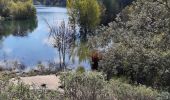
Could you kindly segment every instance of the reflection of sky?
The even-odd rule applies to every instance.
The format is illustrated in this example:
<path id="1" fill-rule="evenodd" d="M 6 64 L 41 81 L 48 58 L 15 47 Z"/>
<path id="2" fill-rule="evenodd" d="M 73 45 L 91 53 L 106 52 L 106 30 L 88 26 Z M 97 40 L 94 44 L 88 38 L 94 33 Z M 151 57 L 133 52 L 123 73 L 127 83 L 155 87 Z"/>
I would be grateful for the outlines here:
<path id="1" fill-rule="evenodd" d="M 68 20 L 68 18 L 67 13 L 65 8 L 49 7 L 39 7 L 37 8 L 38 26 L 32 33 L 28 34 L 28 36 L 24 37 L 16 37 L 11 35 L 4 39 L 2 43 L 0 43 L 0 60 L 2 60 L 5 58 L 9 60 L 18 59 L 23 63 L 29 66 L 33 66 L 34 65 L 39 61 L 45 62 L 50 61 L 58 60 L 58 54 L 56 49 L 55 49 L 50 45 L 49 44 L 50 40 L 48 40 L 48 36 L 49 30 L 47 25 L 44 20 L 45 19 L 51 24 L 55 24 L 53 23 L 57 20 Z M 90 65 L 86 63 L 88 62 L 84 62 L 80 65 L 85 65 L 89 67 Z M 78 66 L 79 64 L 77 61 L 78 61 L 79 60 L 75 61 Z"/>

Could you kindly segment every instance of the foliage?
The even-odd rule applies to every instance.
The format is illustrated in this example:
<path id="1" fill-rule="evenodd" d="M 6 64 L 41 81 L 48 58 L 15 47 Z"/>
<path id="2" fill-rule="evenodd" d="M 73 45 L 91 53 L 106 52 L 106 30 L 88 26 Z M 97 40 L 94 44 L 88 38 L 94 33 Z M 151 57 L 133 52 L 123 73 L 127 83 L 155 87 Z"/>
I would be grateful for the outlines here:
<path id="1" fill-rule="evenodd" d="M 104 87 L 106 83 L 103 76 L 101 75 L 103 74 L 93 72 L 85 73 L 80 73 L 68 72 L 70 73 L 63 74 L 63 76 L 61 78 L 62 82 L 64 86 L 65 95 L 68 100 L 104 100 Z"/>
<path id="2" fill-rule="evenodd" d="M 133 86 L 129 84 L 125 83 L 118 79 L 113 79 L 109 81 L 109 82 L 105 80 L 105 78 L 102 73 L 95 72 L 79 73 L 69 72 L 62 75 L 64 76 L 61 77 L 63 85 L 66 87 L 64 89 L 65 93 L 65 97 L 69 100 L 155 100 L 159 99 L 162 100 L 166 100 L 170 99 L 168 97 L 169 93 L 164 92 L 163 94 L 151 88 L 149 88 L 145 86 L 140 85 L 138 86 Z"/>
<path id="3" fill-rule="evenodd" d="M 10 19 L 26 19 L 31 18 L 36 16 L 36 10 L 34 6 L 33 7 L 33 3 L 32 0 L 0 0 L 0 9 L 1 7 L 0 12 L 0 16 Z"/>
<path id="4" fill-rule="evenodd" d="M 102 22 L 97 22 L 105 25 L 106 25 L 110 22 L 113 21 L 116 16 L 116 14 L 117 14 L 125 7 L 133 2 L 135 0 L 97 0 L 98 3 L 100 7 L 100 21 Z M 34 0 L 34 3 L 38 2 L 37 1 L 41 3 L 41 4 L 52 5 L 62 5 L 66 6 L 66 1 L 67 3 L 67 7 L 70 7 L 70 3 L 67 2 L 71 2 L 69 1 L 74 2 L 80 1 L 79 2 L 81 1 L 79 0 L 69 0 L 71 1 L 67 0 Z M 92 14 L 94 13 L 90 10 L 96 9 L 91 7 L 88 7 L 91 5 L 87 5 L 87 6 L 83 4 L 82 3 L 79 7 L 81 7 L 82 4 L 84 6 L 84 9 L 78 11 L 82 12 L 86 9 L 88 10 L 86 10 L 88 14 Z M 76 20 L 73 17 L 74 16 L 76 15 L 76 11 L 75 12 L 75 14 L 71 14 L 72 13 L 75 11 L 72 10 L 70 14 L 70 18 L 73 18 L 72 20 Z M 86 15 L 89 16 L 92 18 L 95 16 L 91 15 L 93 16 L 90 15 Z M 91 3 L 95 1 L 91 0 Z M 77 8 L 75 9 L 79 9 L 81 8 Z M 87 1 L 88 3 L 88 0 L 84 0 Z M 73 6 L 71 7 L 73 8 Z M 79 21 L 78 23 L 80 23 Z M 91 12 L 93 13 L 90 13 Z"/>
<path id="5" fill-rule="evenodd" d="M 100 8 L 99 4 L 97 0 L 67 0 L 67 5 L 68 13 L 70 17 L 70 19 L 74 24 L 78 24 L 82 29 L 85 29 L 85 31 L 93 29 L 100 23 L 100 17 L 101 13 L 100 12 Z"/>
<path id="6" fill-rule="evenodd" d="M 159 93 L 151 88 L 147 88 L 146 86 L 132 86 L 129 84 L 125 84 L 118 80 L 111 80 L 110 82 L 110 86 L 107 88 L 111 88 L 109 89 L 109 93 L 114 97 L 119 99 L 117 100 L 125 100 L 126 97 L 126 100 L 155 100 L 159 94 L 157 94 Z"/>
<path id="7" fill-rule="evenodd" d="M 130 6 L 125 9 L 119 14 L 115 21 L 109 24 L 109 27 L 102 27 L 98 32 L 102 33 L 92 39 L 98 41 L 92 43 L 97 43 L 98 46 L 102 46 L 106 47 L 103 59 L 100 63 L 100 67 L 101 71 L 107 73 L 108 79 L 115 75 L 121 76 L 125 76 L 130 79 L 132 83 L 144 84 L 150 86 L 157 88 L 168 90 L 170 91 L 170 72 L 170 66 L 169 68 L 170 60 L 169 62 L 170 53 L 169 49 L 170 47 L 169 43 L 170 37 L 169 35 L 170 31 L 170 13 L 168 0 L 163 1 L 159 0 L 158 1 L 152 0 L 138 0 Z M 97 45 L 92 45 L 95 46 Z"/>
<path id="8" fill-rule="evenodd" d="M 38 90 L 34 89 L 30 89 L 30 86 L 28 85 L 22 84 L 24 83 L 19 83 L 16 85 L 17 84 L 12 84 L 8 82 L 5 83 L 1 82 L 0 83 L 1 85 L 5 87 L 1 87 L 0 92 L 0 99 L 3 100 L 62 100 L 62 95 L 61 97 L 57 91 L 49 91 L 45 89 L 41 88 L 43 89 Z"/>
<path id="9" fill-rule="evenodd" d="M 64 91 L 63 92 L 56 90 L 47 90 L 46 88 L 42 87 L 41 89 L 37 89 L 32 86 L 26 85 L 21 82 L 19 78 L 15 78 L 18 80 L 18 83 L 14 84 L 10 81 L 7 81 L 12 78 L 8 78 L 0 79 L 0 99 L 3 100 L 64 100 L 62 99 L 71 100 L 169 100 L 170 98 L 170 94 L 167 92 L 159 92 L 151 88 L 146 87 L 141 85 L 137 86 L 133 86 L 129 84 L 125 83 L 119 79 L 113 79 L 109 81 L 105 81 L 105 77 L 102 73 L 94 72 L 76 73 L 78 72 L 66 72 L 61 74 L 61 83 L 62 83 L 64 87 Z"/>

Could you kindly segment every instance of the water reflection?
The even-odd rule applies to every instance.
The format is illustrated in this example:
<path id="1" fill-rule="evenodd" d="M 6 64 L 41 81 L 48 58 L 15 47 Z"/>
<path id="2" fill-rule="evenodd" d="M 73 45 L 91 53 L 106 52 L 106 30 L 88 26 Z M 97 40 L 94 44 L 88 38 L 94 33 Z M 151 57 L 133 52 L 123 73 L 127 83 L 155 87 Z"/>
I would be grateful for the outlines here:
<path id="1" fill-rule="evenodd" d="M 73 49 L 72 47 L 71 54 L 71 59 L 73 63 L 75 63 L 75 59 L 74 58 L 78 57 L 78 59 L 77 59 L 79 63 L 89 61 L 90 59 L 90 49 L 88 47 L 87 43 L 81 42 L 77 42 L 75 47 Z"/>
<path id="2" fill-rule="evenodd" d="M 91 63 L 91 58 L 90 53 L 91 55 L 91 49 L 90 49 L 88 44 L 87 43 L 88 40 L 86 36 L 84 37 L 81 32 L 80 33 L 77 29 L 76 33 L 74 45 L 71 49 L 70 52 L 71 50 L 70 55 L 70 59 L 71 63 L 75 64 L 76 65 L 75 68 L 81 66 L 86 67 L 84 68 L 88 70 L 91 69 L 91 65 L 90 61 Z"/>
<path id="3" fill-rule="evenodd" d="M 30 20 L 16 21 L 4 21 L 0 22 L 0 40 L 4 37 L 6 37 L 10 35 L 24 37 L 22 36 L 27 36 L 29 32 L 30 33 L 32 32 L 37 28 L 38 24 L 36 23 L 38 23 L 36 18 Z"/>
<path id="4" fill-rule="evenodd" d="M 38 62 L 42 62 L 43 64 L 48 66 L 48 63 L 51 62 L 57 64 L 58 64 L 59 60 L 59 54 L 57 50 L 51 44 L 51 40 L 49 40 L 49 30 L 48 26 L 44 20 L 45 19 L 47 19 L 50 25 L 53 24 L 57 24 L 53 22 L 63 21 L 62 20 L 68 21 L 68 17 L 66 8 L 52 7 L 36 7 L 37 9 L 37 19 L 33 20 L 19 21 L 8 21 L 0 22 L 0 67 L 2 65 L 1 64 L 7 66 L 4 61 L 6 61 L 10 63 L 16 62 L 16 61 L 27 66 L 29 68 L 27 69 L 32 69 L 36 67 Z M 76 45 L 72 48 L 74 52 L 71 54 L 68 52 L 65 59 L 66 59 L 66 63 L 71 67 L 83 66 L 88 69 L 90 69 L 89 59 L 86 54 L 88 52 L 83 52 L 87 50 L 85 42 L 82 42 L 82 41 L 78 35 L 74 36 L 77 37 L 76 41 Z M 70 56 L 73 60 L 71 62 Z M 10 66 L 10 64 L 7 65 Z"/>

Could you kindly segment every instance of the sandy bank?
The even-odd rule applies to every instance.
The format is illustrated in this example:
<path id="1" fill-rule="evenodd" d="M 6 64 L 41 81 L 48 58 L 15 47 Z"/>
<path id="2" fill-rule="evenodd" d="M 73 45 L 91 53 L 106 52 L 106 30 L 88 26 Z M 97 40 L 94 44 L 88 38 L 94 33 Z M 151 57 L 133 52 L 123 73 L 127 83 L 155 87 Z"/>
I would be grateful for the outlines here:
<path id="1" fill-rule="evenodd" d="M 24 77 L 20 77 L 20 81 L 27 85 L 29 85 L 32 87 L 30 88 L 39 89 L 43 87 L 47 87 L 45 88 L 51 90 L 55 90 L 59 89 L 60 84 L 61 86 L 60 81 L 60 77 L 55 75 L 37 75 L 39 76 Z M 15 84 L 19 83 L 18 82 L 18 80 L 13 78 L 14 79 L 9 80 Z"/>

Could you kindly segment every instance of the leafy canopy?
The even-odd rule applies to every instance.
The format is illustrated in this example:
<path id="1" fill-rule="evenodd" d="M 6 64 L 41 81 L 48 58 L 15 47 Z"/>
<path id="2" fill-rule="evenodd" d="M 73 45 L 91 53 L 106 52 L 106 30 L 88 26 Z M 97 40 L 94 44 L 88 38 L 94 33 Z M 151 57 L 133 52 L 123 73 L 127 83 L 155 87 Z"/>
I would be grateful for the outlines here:
<path id="1" fill-rule="evenodd" d="M 100 12 L 100 8 L 99 4 L 97 0 L 67 0 L 67 4 L 68 12 L 70 16 L 70 19 L 77 24 L 81 26 L 81 28 L 92 29 L 96 27 L 99 23 L 100 21 L 100 17 L 101 13 Z"/>
<path id="2" fill-rule="evenodd" d="M 170 66 L 169 68 L 170 62 L 170 19 L 169 0 L 138 0 L 122 11 L 118 16 L 114 22 L 110 23 L 109 27 L 102 27 L 97 33 L 101 34 L 93 38 L 93 42 L 94 40 L 98 41 L 92 43 L 97 43 L 98 46 L 106 46 L 106 47 L 103 59 L 100 63 L 100 68 L 103 72 L 107 73 L 108 78 L 112 77 L 112 76 L 116 75 L 120 76 L 121 75 L 125 76 L 130 79 L 133 83 L 138 82 L 136 83 L 144 84 L 158 88 L 162 88 L 166 89 L 170 91 Z M 97 45 L 92 45 L 95 46 Z"/>

